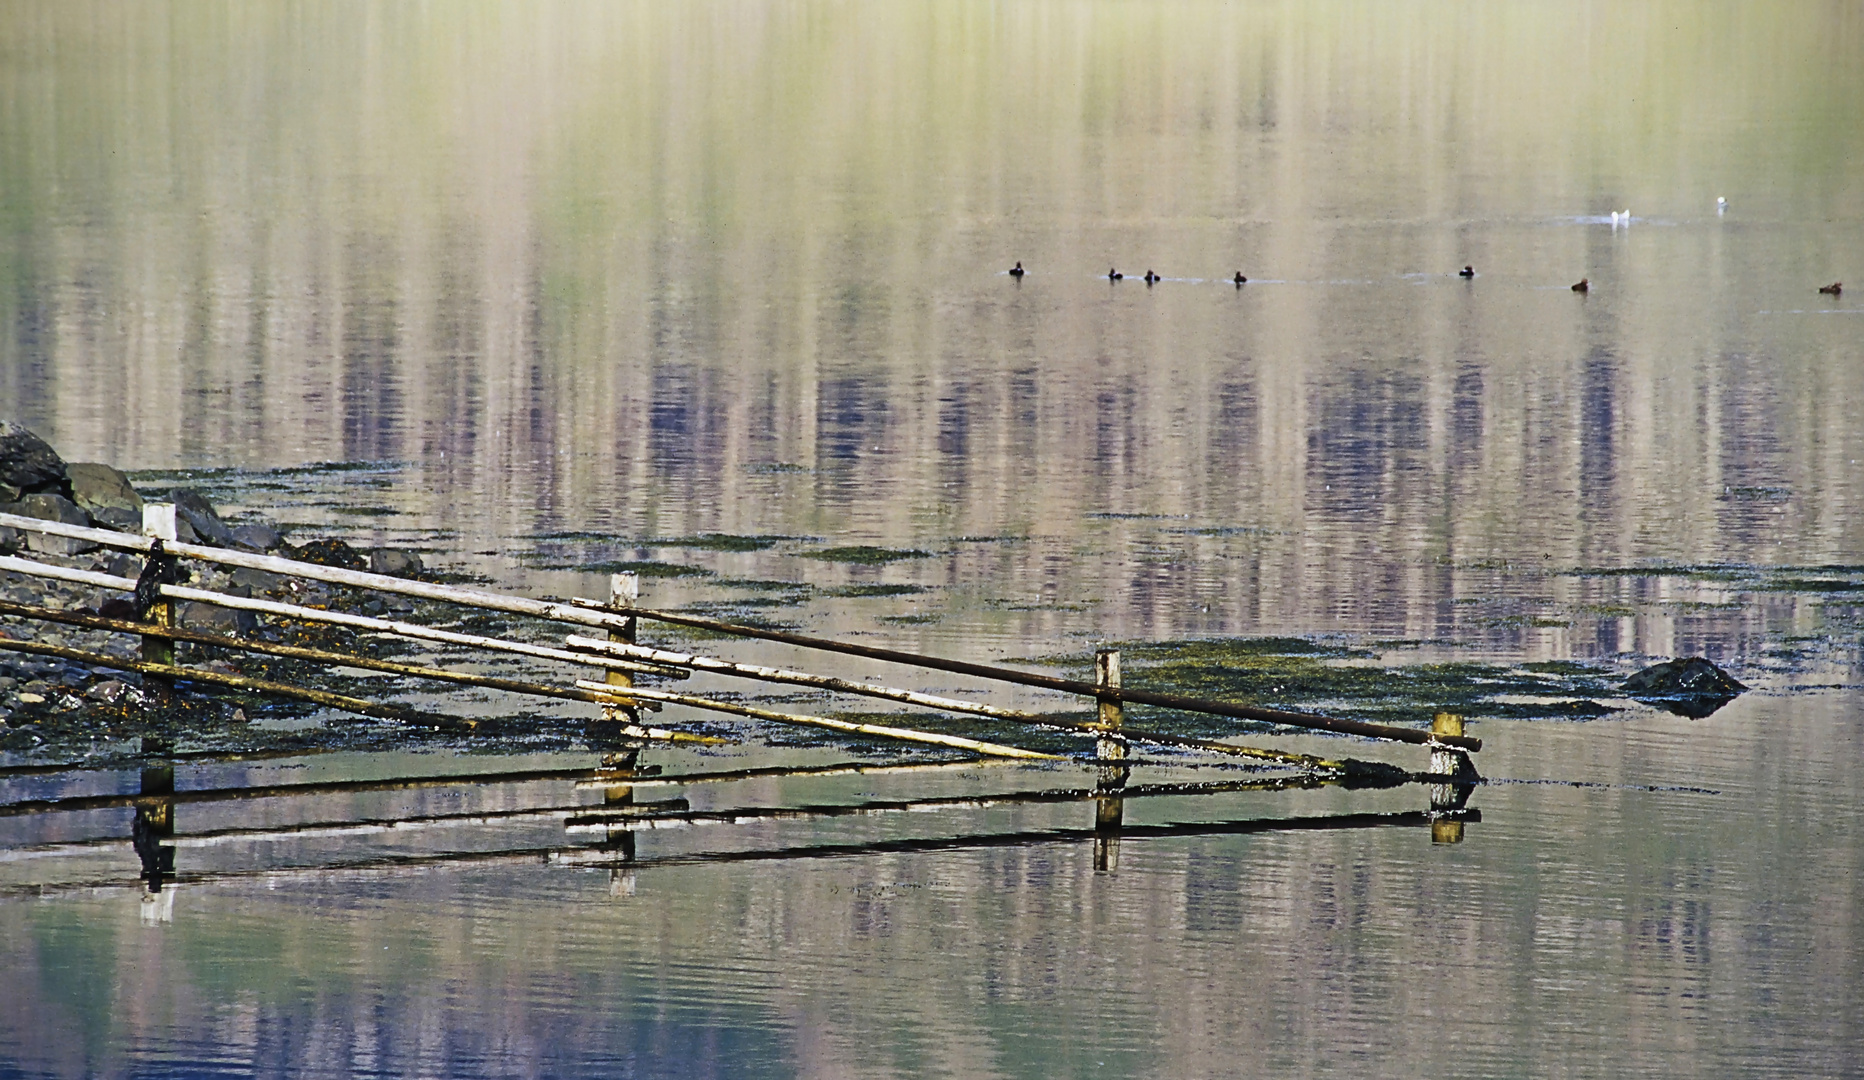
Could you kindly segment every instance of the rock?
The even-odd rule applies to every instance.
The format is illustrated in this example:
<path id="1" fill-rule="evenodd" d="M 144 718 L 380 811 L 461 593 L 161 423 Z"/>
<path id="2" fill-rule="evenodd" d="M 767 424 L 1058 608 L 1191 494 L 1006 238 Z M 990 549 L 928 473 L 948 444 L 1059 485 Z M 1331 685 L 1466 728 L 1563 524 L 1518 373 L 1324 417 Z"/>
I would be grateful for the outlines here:
<path id="1" fill-rule="evenodd" d="M 328 539 L 312 541 L 290 551 L 289 556 L 298 560 L 337 568 L 361 571 L 367 569 L 368 563 L 361 554 L 339 539 Z"/>
<path id="2" fill-rule="evenodd" d="M 1650 666 L 1630 676 L 1623 685 L 1624 692 L 1633 697 L 1673 697 L 1692 696 L 1731 697 L 1744 691 L 1748 688 L 1702 656 L 1676 659 Z"/>
<path id="3" fill-rule="evenodd" d="M 106 464 L 96 463 L 72 463 L 67 465 L 66 470 L 72 501 L 97 519 L 101 510 L 109 509 L 132 514 L 139 529 L 144 501 L 120 471 Z"/>
<path id="4" fill-rule="evenodd" d="M 13 554 L 22 549 L 24 541 L 24 535 L 20 530 L 9 527 L 0 527 L 0 554 Z M 0 509 L 9 508 L 12 503 L 0 504 Z"/>
<path id="5" fill-rule="evenodd" d="M 137 611 L 133 602 L 122 598 L 114 598 L 104 600 L 98 607 L 97 612 L 101 617 L 126 621 L 137 621 Z"/>
<path id="6" fill-rule="evenodd" d="M 1675 714 L 1693 718 L 1705 718 L 1748 688 L 1705 658 L 1690 656 L 1650 666 L 1630 676 L 1623 685 L 1624 692 L 1632 697 L 1647 701 Z"/>
<path id="7" fill-rule="evenodd" d="M 107 555 L 94 568 L 99 571 L 113 576 L 135 579 L 139 577 L 143 568 L 143 561 L 140 557 L 120 552 Z"/>
<path id="8" fill-rule="evenodd" d="M 91 513 L 94 523 L 99 527 L 121 532 L 140 533 L 142 526 L 142 517 L 140 512 L 132 512 L 119 507 L 105 507 Z"/>
<path id="9" fill-rule="evenodd" d="M 228 577 L 229 588 L 243 588 L 248 590 L 247 595 L 276 593 L 285 589 L 285 580 L 283 576 L 260 570 L 242 567 L 234 570 Z"/>
<path id="10" fill-rule="evenodd" d="M 18 502 L 0 505 L 0 510 L 14 514 L 67 524 L 89 527 L 92 523 L 88 515 L 73 503 L 60 495 L 44 493 L 24 495 Z M 71 555 L 95 550 L 100 546 L 93 542 L 26 532 L 24 537 L 27 550 L 52 554 Z"/>
<path id="11" fill-rule="evenodd" d="M 230 530 L 233 543 L 256 551 L 268 551 L 278 548 L 284 541 L 277 527 L 267 521 L 259 520 L 236 525 Z"/>
<path id="12" fill-rule="evenodd" d="M 187 488 L 176 488 L 171 497 L 176 507 L 178 539 L 181 525 L 184 521 L 200 541 L 216 546 L 231 546 L 233 542 L 232 533 L 220 519 L 212 504 L 196 490 Z"/>
<path id="13" fill-rule="evenodd" d="M 46 442 L 20 424 L 10 420 L 0 420 L 0 483 L 26 494 L 50 490 L 62 492 L 66 476 L 66 463 Z"/>
<path id="14" fill-rule="evenodd" d="M 231 609 L 199 602 L 188 602 L 180 606 L 179 619 L 183 625 L 222 633 L 239 634 L 250 633 L 258 627 L 257 617 L 250 611 Z"/>
<path id="15" fill-rule="evenodd" d="M 419 574 L 425 568 L 419 554 L 392 549 L 376 549 L 369 554 L 369 570 L 373 573 L 403 577 L 412 577 Z"/>
<path id="16" fill-rule="evenodd" d="M 107 679 L 91 686 L 85 691 L 85 695 L 93 700 L 108 703 L 115 703 L 122 699 L 130 689 L 128 683 L 115 679 Z"/>

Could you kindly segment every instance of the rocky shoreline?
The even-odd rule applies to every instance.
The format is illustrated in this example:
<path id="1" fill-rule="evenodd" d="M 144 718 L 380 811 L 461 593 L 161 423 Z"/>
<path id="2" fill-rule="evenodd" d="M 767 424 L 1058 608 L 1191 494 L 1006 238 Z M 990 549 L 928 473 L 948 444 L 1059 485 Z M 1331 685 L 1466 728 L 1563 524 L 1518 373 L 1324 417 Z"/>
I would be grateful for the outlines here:
<path id="1" fill-rule="evenodd" d="M 31 756 L 95 752 L 101 745 L 197 738 L 220 743 L 260 716 L 303 716 L 311 706 L 231 695 L 178 692 L 132 672 L 0 649 L 0 752 Z M 139 490 L 122 471 L 107 463 L 67 462 L 44 440 L 15 422 L 0 419 L 0 512 L 87 527 L 142 533 L 146 505 L 172 502 L 178 541 L 273 554 L 319 564 L 407 577 L 425 576 L 426 569 L 418 553 L 394 549 L 357 549 L 337 538 L 306 538 L 294 544 L 276 522 L 257 513 L 226 520 L 206 497 L 188 486 Z M 247 569 L 191 561 L 189 585 L 234 596 L 267 598 L 370 615 L 402 615 L 416 610 L 411 600 Z M 138 615 L 130 594 L 8 571 L 0 574 L 0 597 L 12 604 L 132 620 Z M 354 635 L 328 626 L 262 619 L 251 612 L 192 602 L 176 605 L 179 625 L 269 641 L 351 647 Z M 135 579 L 143 572 L 143 558 L 88 542 L 0 526 L 0 554 L 18 554 L 34 561 Z M 129 661 L 139 657 L 139 642 L 128 635 L 0 615 L 0 637 L 79 649 Z M 176 650 L 178 663 L 263 678 L 312 677 L 318 669 L 293 670 L 292 662 L 180 643 Z"/>

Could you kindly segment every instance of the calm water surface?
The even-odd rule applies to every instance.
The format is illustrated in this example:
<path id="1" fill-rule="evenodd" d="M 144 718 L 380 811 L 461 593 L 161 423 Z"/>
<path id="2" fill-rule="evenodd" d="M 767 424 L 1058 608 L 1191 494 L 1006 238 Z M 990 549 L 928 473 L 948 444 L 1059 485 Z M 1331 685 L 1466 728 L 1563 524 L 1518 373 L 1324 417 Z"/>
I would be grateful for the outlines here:
<path id="1" fill-rule="evenodd" d="M 1082 654 L 1094 644 L 1283 635 L 1363 648 L 1383 664 L 1581 662 L 1613 681 L 1655 657 L 1706 653 L 1757 689 L 1700 721 L 1632 704 L 1587 723 L 1474 716 L 1488 785 L 1461 844 L 1432 844 L 1421 791 L 1305 790 L 1130 800 L 1116 870 L 1096 871 L 1089 802 L 646 832 L 631 872 L 578 863 L 558 822 L 184 846 L 162 911 L 143 905 L 126 809 L 0 820 L 0 1075 L 579 1073 L 640 1076 L 1857 1075 L 1864 1072 L 1864 819 L 1858 593 L 1864 568 L 1864 15 L 1847 4 L 828 3 L 393 5 L 0 3 L 0 405 L 75 459 L 116 462 L 156 491 L 184 470 L 228 507 L 267 511 L 306 534 L 421 546 L 435 564 L 536 593 L 598 595 L 605 561 L 667 562 L 647 596 L 974 659 Z M 179 806 L 179 833 L 601 802 L 564 780 Z M 694 808 L 864 801 L 1093 785 L 1075 766 L 692 785 Z M 593 755 L 561 747 L 520 760 L 441 753 L 182 768 L 178 787 L 590 765 Z M 670 773 L 850 757 L 827 746 L 796 746 L 707 756 L 650 750 Z M 136 790 L 136 773 L 0 778 L 7 800 Z M 1386 748 L 1302 737 L 1288 747 L 1416 762 Z M 876 565 L 820 557 L 849 544 L 913 554 Z M 772 538 L 745 551 L 676 541 L 709 533 Z M 1352 712 L 1377 701 L 1312 695 L 1303 705 Z M 1233 778 L 1174 761 L 1154 779 Z M 732 655 L 800 664 L 775 647 Z"/>

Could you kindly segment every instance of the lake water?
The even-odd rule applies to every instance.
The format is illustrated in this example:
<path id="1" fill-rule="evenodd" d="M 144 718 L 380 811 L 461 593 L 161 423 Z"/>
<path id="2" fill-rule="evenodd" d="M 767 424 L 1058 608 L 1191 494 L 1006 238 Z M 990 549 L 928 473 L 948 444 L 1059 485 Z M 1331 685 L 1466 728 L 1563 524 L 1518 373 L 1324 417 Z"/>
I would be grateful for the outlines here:
<path id="1" fill-rule="evenodd" d="M 177 789 L 558 769 L 566 775 L 412 790 L 331 790 L 175 807 L 179 882 L 145 904 L 126 807 L 0 819 L 0 1076 L 267 1074 L 766 1076 L 1840 1076 L 1864 1074 L 1864 654 L 1864 64 L 1864 13 L 1843 4 L 799 3 L 0 4 L 0 406 L 75 460 L 113 461 L 155 492 L 178 478 L 311 534 L 422 548 L 431 564 L 533 594 L 601 596 L 610 564 L 659 563 L 645 599 L 974 660 L 1084 657 L 1101 642 L 1129 650 L 1129 678 L 1414 724 L 1455 703 L 1486 743 L 1462 843 L 1433 843 L 1425 789 L 1240 791 L 1127 799 L 1117 860 L 1097 868 L 1093 800 L 1024 797 L 1094 787 L 1090 769 L 977 766 L 637 788 L 703 810 L 1006 795 L 992 806 L 655 830 L 623 842 L 504 812 L 603 802 L 567 775 L 597 761 L 571 738 L 477 754 L 469 741 L 177 769 Z M 1699 720 L 1626 701 L 1609 687 L 1647 662 L 1706 654 L 1755 689 Z M 877 757 L 808 740 L 719 751 L 647 750 L 666 776 Z M 139 773 L 0 774 L 4 801 L 136 792 Z M 241 830 L 451 815 L 456 827 L 256 839 Z M 1274 745 L 1423 766 L 1423 751 L 1304 735 Z M 1135 771 L 1134 784 L 1238 779 L 1176 757 Z M 718 645 L 739 659 L 805 665 L 794 649 Z"/>

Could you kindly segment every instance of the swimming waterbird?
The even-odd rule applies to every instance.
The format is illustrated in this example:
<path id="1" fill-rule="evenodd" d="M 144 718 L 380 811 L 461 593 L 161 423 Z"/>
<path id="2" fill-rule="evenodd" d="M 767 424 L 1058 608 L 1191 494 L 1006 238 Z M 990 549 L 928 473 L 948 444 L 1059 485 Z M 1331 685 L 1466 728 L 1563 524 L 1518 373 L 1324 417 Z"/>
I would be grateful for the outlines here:
<path id="1" fill-rule="evenodd" d="M 1008 272 L 1010 276 L 1019 278 L 1025 275 L 1025 271 L 1019 260 Z"/>
<path id="2" fill-rule="evenodd" d="M 1114 268 L 1110 268 L 1109 272 L 1107 276 L 1110 281 L 1118 281 L 1123 279 L 1123 275 Z"/>
<path id="3" fill-rule="evenodd" d="M 1472 265 L 1467 265 L 1459 272 L 1459 276 L 1465 279 L 1473 279 L 1476 275 Z"/>
<path id="4" fill-rule="evenodd" d="M 1822 287 L 1818 290 L 1821 294 L 1836 296 L 1842 295 L 1842 282 L 1835 282 L 1830 285 Z"/>
<path id="5" fill-rule="evenodd" d="M 1579 281 L 1571 286 L 1572 291 L 1581 293 L 1585 293 L 1589 291 L 1589 279 L 1583 278 Z"/>
<path id="6" fill-rule="evenodd" d="M 1144 277 L 1147 284 L 1150 285 L 1162 279 L 1149 268 Z"/>
<path id="7" fill-rule="evenodd" d="M 1241 271 L 1237 271 L 1233 280 L 1234 284 L 1239 286 L 1245 284 L 1248 280 L 1242 273 Z"/>

